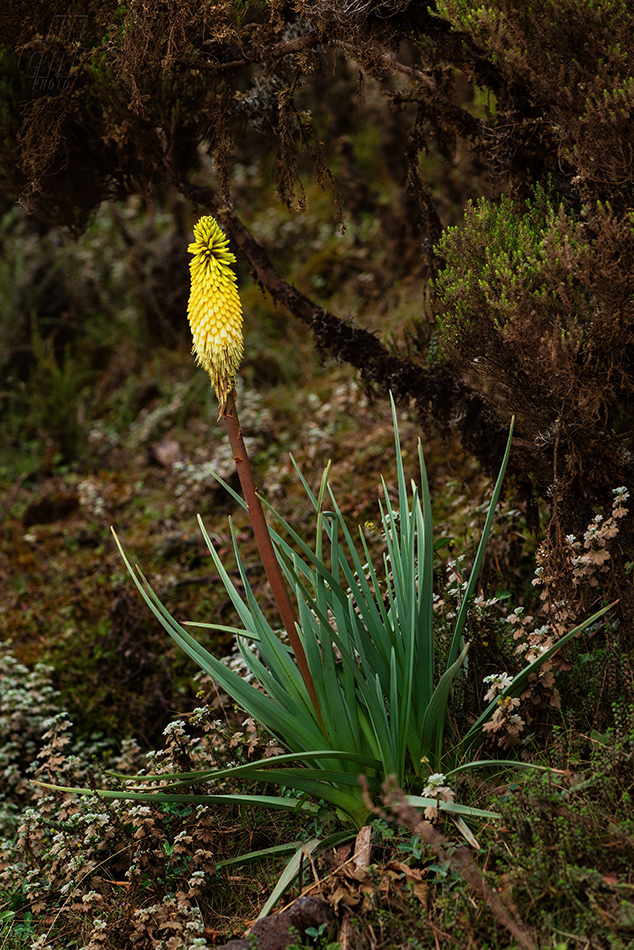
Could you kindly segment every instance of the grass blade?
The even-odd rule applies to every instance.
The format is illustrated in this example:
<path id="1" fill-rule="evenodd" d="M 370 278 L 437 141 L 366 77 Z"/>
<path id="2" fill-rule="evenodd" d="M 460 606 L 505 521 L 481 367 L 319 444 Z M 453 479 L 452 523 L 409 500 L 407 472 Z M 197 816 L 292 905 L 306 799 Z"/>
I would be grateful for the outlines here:
<path id="1" fill-rule="evenodd" d="M 493 522 L 511 449 L 514 426 L 514 416 L 511 423 L 505 452 L 488 510 L 483 531 L 455 625 L 447 660 L 447 667 L 452 666 L 460 650 L 460 642 L 465 623 L 470 602 L 475 592 L 476 585 L 484 558 L 486 547 Z"/>

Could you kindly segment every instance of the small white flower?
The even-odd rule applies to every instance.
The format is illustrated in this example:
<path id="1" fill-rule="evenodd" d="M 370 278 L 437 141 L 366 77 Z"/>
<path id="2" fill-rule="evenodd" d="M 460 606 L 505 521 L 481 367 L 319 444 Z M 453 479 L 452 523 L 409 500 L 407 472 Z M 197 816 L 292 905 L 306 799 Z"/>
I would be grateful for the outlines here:
<path id="1" fill-rule="evenodd" d="M 163 731 L 163 735 L 167 737 L 173 734 L 182 735 L 185 733 L 186 726 L 186 722 L 182 720 L 175 720 L 168 724 Z"/>
<path id="2" fill-rule="evenodd" d="M 501 690 L 512 684 L 512 677 L 504 673 L 499 673 L 497 674 L 492 674 L 484 678 L 483 682 L 497 685 Z"/>
<path id="3" fill-rule="evenodd" d="M 428 778 L 428 782 L 426 788 L 431 790 L 441 786 L 445 784 L 446 780 L 446 775 L 443 773 L 434 773 Z"/>
<path id="4" fill-rule="evenodd" d="M 503 673 L 499 673 L 497 674 L 491 674 L 483 679 L 483 684 L 490 684 L 489 688 L 484 697 L 485 701 L 489 701 L 495 698 L 497 694 L 512 684 L 513 679 L 510 675 Z"/>
<path id="5" fill-rule="evenodd" d="M 436 773 L 429 777 L 427 786 L 423 790 L 423 797 L 436 799 L 436 803 L 428 805 L 424 811 L 424 816 L 427 820 L 432 821 L 437 820 L 439 813 L 438 802 L 453 802 L 455 797 L 454 791 L 443 783 L 447 778 L 441 773 Z"/>

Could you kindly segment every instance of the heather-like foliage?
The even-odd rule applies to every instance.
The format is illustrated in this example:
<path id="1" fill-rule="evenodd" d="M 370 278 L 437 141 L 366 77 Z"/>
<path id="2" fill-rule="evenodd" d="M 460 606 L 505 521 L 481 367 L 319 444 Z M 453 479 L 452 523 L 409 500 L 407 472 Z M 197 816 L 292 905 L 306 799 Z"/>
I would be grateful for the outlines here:
<path id="1" fill-rule="evenodd" d="M 436 282 L 441 307 L 440 334 L 454 362 L 478 376 L 488 399 L 505 411 L 520 411 L 524 430 L 535 440 L 551 440 L 556 432 L 579 441 L 607 414 L 622 422 L 627 397 L 634 391 L 631 362 L 634 303 L 629 285 L 634 258 L 634 228 L 629 217 L 620 221 L 608 207 L 600 204 L 578 216 L 566 210 L 562 201 L 539 188 L 518 213 L 510 199 L 503 197 L 496 204 L 483 198 L 467 209 L 463 226 L 446 230 L 437 250 L 446 262 Z"/>
<path id="2" fill-rule="evenodd" d="M 631 805 L 633 792 L 634 734 L 633 708 L 621 703 L 614 706 L 614 728 L 603 734 L 592 732 L 588 752 L 583 758 L 568 759 L 564 750 L 567 739 L 560 735 L 560 761 L 565 773 L 560 779 L 553 774 L 542 774 L 507 797 L 502 806 L 505 830 L 491 849 L 491 866 L 518 903 L 528 902 L 531 908 L 531 919 L 544 922 L 555 931 L 565 930 L 592 947 L 608 947 L 612 950 L 628 950 L 634 937 L 634 905 L 631 888 L 634 856 Z M 611 920 L 610 933 L 606 934 L 595 916 L 597 912 L 605 920 L 608 914 Z M 617 880 L 628 883 L 627 888 L 613 887 Z M 612 819 L 605 821 L 606 811 Z"/>
<path id="3" fill-rule="evenodd" d="M 534 476 L 551 497 L 553 517 L 546 546 L 549 578 L 557 589 L 557 602 L 576 605 L 565 613 L 569 619 L 579 607 L 580 573 L 591 557 L 606 562 L 608 549 L 581 551 L 576 573 L 569 571 L 569 536 L 581 537 L 591 520 L 608 507 L 614 486 L 629 486 L 629 435 L 633 420 L 634 377 L 632 370 L 634 311 L 631 276 L 634 265 L 634 230 L 631 214 L 618 214 L 607 204 L 598 203 L 576 211 L 556 193 L 537 186 L 531 198 L 519 205 L 503 195 L 496 203 L 483 198 L 468 207 L 461 227 L 448 228 L 437 247 L 445 262 L 436 281 L 439 303 L 439 333 L 450 361 L 475 380 L 486 402 L 501 414 L 518 413 L 519 429 L 529 439 L 535 461 Z M 605 589 L 620 600 L 622 645 L 631 631 L 631 588 L 618 561 L 605 578 Z M 621 522 L 617 547 L 626 552 L 632 540 L 631 523 Z"/>
<path id="4" fill-rule="evenodd" d="M 593 0 L 496 0 L 479 5 L 465 0 L 438 0 L 436 10 L 482 49 L 501 79 L 499 108 L 509 117 L 524 112 L 526 120 L 525 133 L 534 135 L 544 147 L 543 157 L 552 149 L 559 159 L 562 177 L 569 177 L 584 197 L 608 198 L 619 203 L 631 191 L 633 153 L 630 132 L 631 112 L 634 105 L 634 80 L 631 74 L 632 10 L 629 0 L 610 0 L 598 3 Z M 523 96 L 529 89 L 535 108 L 528 108 Z"/>
<path id="5" fill-rule="evenodd" d="M 59 713 L 59 695 L 50 682 L 50 670 L 40 664 L 30 670 L 12 656 L 9 644 L 2 644 L 0 651 L 0 768 L 3 779 L 2 796 L 0 803 L 0 834 L 7 835 L 11 834 L 19 817 L 20 809 L 29 799 L 28 770 L 44 743 L 43 736 L 47 729 L 46 722 Z"/>

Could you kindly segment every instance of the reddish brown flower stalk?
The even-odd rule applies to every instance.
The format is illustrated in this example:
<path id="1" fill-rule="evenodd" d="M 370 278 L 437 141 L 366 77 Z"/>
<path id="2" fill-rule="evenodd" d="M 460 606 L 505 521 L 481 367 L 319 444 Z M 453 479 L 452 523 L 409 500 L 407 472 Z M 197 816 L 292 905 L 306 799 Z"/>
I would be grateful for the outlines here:
<path id="1" fill-rule="evenodd" d="M 304 648 L 299 635 L 297 617 L 271 539 L 261 502 L 254 481 L 252 470 L 240 427 L 235 400 L 235 390 L 228 394 L 225 406 L 221 413 L 224 419 L 235 463 L 261 559 L 273 593 L 277 607 L 315 711 L 321 723 L 321 715 L 312 676 L 310 672 Z"/>

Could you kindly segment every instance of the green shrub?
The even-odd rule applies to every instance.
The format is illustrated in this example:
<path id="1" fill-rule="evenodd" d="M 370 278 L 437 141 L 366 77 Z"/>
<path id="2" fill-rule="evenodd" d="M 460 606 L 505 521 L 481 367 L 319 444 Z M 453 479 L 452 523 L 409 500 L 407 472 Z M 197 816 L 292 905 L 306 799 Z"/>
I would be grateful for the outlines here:
<path id="1" fill-rule="evenodd" d="M 468 207 L 463 226 L 446 229 L 437 248 L 445 262 L 436 284 L 442 312 L 439 318 L 441 338 L 448 354 L 460 367 L 478 376 L 489 399 L 507 413 L 518 412 L 526 431 L 534 437 L 549 438 L 556 424 L 562 431 L 591 429 L 598 415 L 608 413 L 616 423 L 623 411 L 620 402 L 632 389 L 629 359 L 634 302 L 628 289 L 628 260 L 634 261 L 634 230 L 629 219 L 618 219 L 607 206 L 599 205 L 579 217 L 566 210 L 560 200 L 538 187 L 521 209 L 504 196 L 497 202 L 481 199 Z M 617 244 L 623 257 L 614 256 Z"/>

